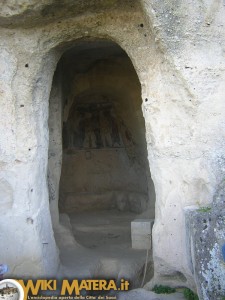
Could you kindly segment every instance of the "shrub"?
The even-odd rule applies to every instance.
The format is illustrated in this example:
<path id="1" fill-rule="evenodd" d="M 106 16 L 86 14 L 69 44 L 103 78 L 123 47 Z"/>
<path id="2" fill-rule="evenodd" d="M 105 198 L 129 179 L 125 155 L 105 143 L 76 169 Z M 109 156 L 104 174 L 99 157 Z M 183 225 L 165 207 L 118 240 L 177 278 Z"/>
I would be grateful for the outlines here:
<path id="1" fill-rule="evenodd" d="M 176 291 L 176 289 L 174 288 L 172 288 L 168 286 L 159 285 L 155 285 L 152 290 L 153 291 L 158 294 L 168 294 L 175 293 Z"/>
<path id="2" fill-rule="evenodd" d="M 183 292 L 184 296 L 187 300 L 199 300 L 199 299 L 197 295 L 198 294 L 196 294 L 191 290 L 187 288 L 185 288 Z"/>
<path id="3" fill-rule="evenodd" d="M 209 212 L 211 209 L 211 207 L 202 207 L 198 209 L 198 212 Z"/>

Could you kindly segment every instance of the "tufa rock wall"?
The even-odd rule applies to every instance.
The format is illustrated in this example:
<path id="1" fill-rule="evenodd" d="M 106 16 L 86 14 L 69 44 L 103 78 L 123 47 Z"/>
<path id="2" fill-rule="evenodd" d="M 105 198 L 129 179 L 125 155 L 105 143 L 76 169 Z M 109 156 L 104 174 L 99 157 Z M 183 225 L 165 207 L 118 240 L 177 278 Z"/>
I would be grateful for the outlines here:
<path id="1" fill-rule="evenodd" d="M 12 276 L 55 274 L 59 263 L 58 254 L 54 238 L 50 214 L 47 176 L 49 133 L 48 121 L 49 107 L 49 99 L 54 71 L 62 54 L 80 38 L 101 38 L 108 39 L 117 43 L 126 51 L 132 62 L 140 81 L 142 90 L 142 109 L 145 120 L 149 164 L 156 192 L 156 212 L 153 232 L 154 282 L 180 284 L 195 287 L 195 281 L 186 252 L 186 239 L 184 207 L 197 204 L 204 206 L 212 202 L 216 185 L 224 176 L 224 116 L 225 109 L 224 92 L 224 71 L 225 67 L 224 52 L 224 6 L 222 1 L 151 1 L 96 1 L 85 3 L 81 1 L 66 1 L 55 4 L 51 1 L 24 1 L 19 4 L 14 1 L 4 1 L 0 10 L 0 105 L 0 170 L 1 202 L 4 206 L 0 219 L 0 247 L 1 259 L 10 265 Z"/>

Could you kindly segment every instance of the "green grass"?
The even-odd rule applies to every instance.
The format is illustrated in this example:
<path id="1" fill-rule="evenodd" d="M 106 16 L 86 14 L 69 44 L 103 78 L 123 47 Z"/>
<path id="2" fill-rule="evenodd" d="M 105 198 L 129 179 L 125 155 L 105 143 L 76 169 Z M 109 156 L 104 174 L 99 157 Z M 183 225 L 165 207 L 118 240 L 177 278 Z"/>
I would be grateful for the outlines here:
<path id="1" fill-rule="evenodd" d="M 174 288 L 172 288 L 168 286 L 159 285 L 155 285 L 152 290 L 154 292 L 157 294 L 168 294 L 175 293 L 176 291 L 176 289 Z"/>
<path id="2" fill-rule="evenodd" d="M 197 295 L 198 294 L 196 294 L 191 290 L 187 288 L 185 288 L 183 292 L 184 296 L 187 300 L 199 300 L 199 299 Z"/>
<path id="3" fill-rule="evenodd" d="M 197 210 L 199 212 L 209 212 L 211 209 L 211 207 L 202 207 Z"/>

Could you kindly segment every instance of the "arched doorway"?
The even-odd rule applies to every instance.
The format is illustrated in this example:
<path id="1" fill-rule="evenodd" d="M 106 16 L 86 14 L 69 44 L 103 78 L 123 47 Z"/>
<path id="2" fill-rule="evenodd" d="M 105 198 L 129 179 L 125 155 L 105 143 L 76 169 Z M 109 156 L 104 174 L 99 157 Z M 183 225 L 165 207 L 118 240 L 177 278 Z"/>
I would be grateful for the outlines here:
<path id="1" fill-rule="evenodd" d="M 49 126 L 50 130 L 49 169 L 49 174 L 57 173 L 60 178 L 59 199 L 59 211 L 62 217 L 60 221 L 69 226 L 75 239 L 69 242 L 59 235 L 57 239 L 61 254 L 61 259 L 66 275 L 74 274 L 75 265 L 77 276 L 123 276 L 134 279 L 138 272 L 142 272 L 145 256 L 145 251 L 131 249 L 131 234 L 130 229 L 131 221 L 138 218 L 154 218 L 155 193 L 149 170 L 145 137 L 145 127 L 141 109 L 141 89 L 139 80 L 129 57 L 118 45 L 108 40 L 94 39 L 89 41 L 81 40 L 63 54 L 58 64 L 54 77 L 50 101 L 50 109 Z M 49 188 L 51 201 L 51 190 L 52 186 L 50 181 Z M 58 163 L 54 160 L 56 155 L 59 159 Z M 51 163 L 52 158 L 56 163 Z"/>

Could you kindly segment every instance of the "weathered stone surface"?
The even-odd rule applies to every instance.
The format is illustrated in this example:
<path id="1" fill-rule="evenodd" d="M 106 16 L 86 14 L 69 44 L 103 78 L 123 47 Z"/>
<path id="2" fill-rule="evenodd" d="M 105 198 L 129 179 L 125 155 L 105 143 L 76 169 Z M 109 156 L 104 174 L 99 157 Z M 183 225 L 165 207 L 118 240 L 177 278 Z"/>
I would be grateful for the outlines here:
<path id="1" fill-rule="evenodd" d="M 223 182 L 220 186 L 214 198 L 213 204 L 209 207 L 205 207 L 195 210 L 186 209 L 186 213 L 187 235 L 189 239 L 188 242 L 188 250 L 187 254 L 189 258 L 191 268 L 196 281 L 199 298 L 204 300 L 217 299 L 222 299 L 225 294 L 225 266 L 222 254 L 222 247 L 225 241 L 225 233 L 224 229 L 225 217 L 225 210 L 224 206 L 225 196 L 225 186 Z"/>
<path id="2" fill-rule="evenodd" d="M 225 144 L 224 115 L 225 110 L 224 93 L 224 72 L 225 68 L 224 51 L 224 33 L 225 23 L 223 1 L 170 1 L 140 1 L 141 8 L 128 1 L 133 7 L 115 5 L 106 1 L 89 2 L 98 5 L 92 9 L 82 1 L 77 2 L 78 10 L 71 6 L 70 1 L 54 6 L 51 1 L 23 1 L 20 6 L 13 1 L 5 1 L 1 7 L 0 47 L 1 51 L 0 59 L 1 77 L 0 165 L 1 183 L 3 182 L 3 196 L 6 191 L 6 202 L 13 206 L 6 215 L 1 211 L 0 253 L 4 253 L 3 260 L 9 263 L 12 275 L 19 274 L 17 265 L 22 273 L 39 274 L 56 271 L 58 262 L 56 245 L 54 240 L 49 210 L 47 182 L 48 147 L 48 105 L 54 71 L 61 55 L 80 38 L 105 38 L 115 41 L 125 50 L 132 61 L 140 81 L 142 89 L 142 109 L 145 120 L 149 162 L 156 193 L 156 212 L 153 233 L 153 250 L 155 269 L 155 282 L 171 282 L 194 287 L 194 280 L 186 253 L 185 224 L 184 207 L 198 204 L 205 206 L 212 202 L 216 184 L 225 176 L 224 163 Z M 14 245 L 20 245 L 20 257 L 15 256 L 12 250 L 7 252 L 3 243 L 7 239 Z M 49 245 L 42 246 L 43 231 Z M 27 218 L 35 219 L 33 225 L 25 223 Z M 27 266 L 27 255 L 32 252 L 33 255 Z M 21 245 L 23 234 L 28 242 Z M 11 236 L 17 229 L 18 233 Z"/>
<path id="3" fill-rule="evenodd" d="M 87 13 L 102 12 L 106 10 L 114 11 L 123 9 L 128 10 L 135 11 L 139 5 L 139 1 L 129 0 L 125 0 L 122 2 L 118 0 L 98 0 L 84 1 L 80 0 L 76 1 L 70 0 L 57 1 L 49 0 L 44 0 L 40 1 L 34 0 L 31 1 L 27 0 L 18 1 L 14 0 L 4 0 L 1 6 L 0 13 L 0 23 L 2 26 L 11 27 L 20 26 L 25 27 L 29 27 L 41 24 L 47 23 L 67 17 L 76 17 Z"/>

